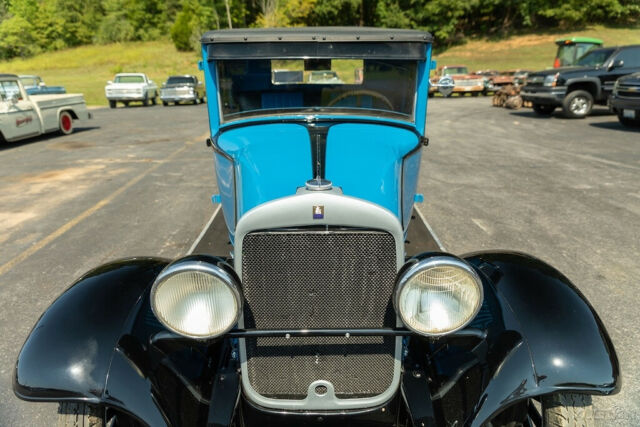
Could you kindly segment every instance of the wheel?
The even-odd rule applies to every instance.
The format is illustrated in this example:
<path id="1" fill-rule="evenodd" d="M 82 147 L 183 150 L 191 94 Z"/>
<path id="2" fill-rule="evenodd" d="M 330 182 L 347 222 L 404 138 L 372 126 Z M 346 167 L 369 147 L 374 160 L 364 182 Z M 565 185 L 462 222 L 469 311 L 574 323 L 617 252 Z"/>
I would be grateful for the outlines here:
<path id="1" fill-rule="evenodd" d="M 543 115 L 551 115 L 555 109 L 556 107 L 552 105 L 535 104 L 534 102 L 533 106 L 533 110 L 538 114 Z"/>
<path id="2" fill-rule="evenodd" d="M 479 96 L 480 92 L 472 92 L 472 97 L 476 97 Z"/>
<path id="3" fill-rule="evenodd" d="M 157 105 L 157 93 L 154 93 L 154 95 L 151 99 L 151 101 L 153 105 Z"/>
<path id="4" fill-rule="evenodd" d="M 192 103 L 193 105 L 197 105 L 199 102 L 197 101 L 199 101 L 197 97 L 193 99 Z"/>
<path id="5" fill-rule="evenodd" d="M 71 115 L 68 111 L 64 111 L 60 113 L 59 120 L 59 129 L 62 134 L 67 135 L 72 133 L 73 131 L 73 119 Z"/>
<path id="6" fill-rule="evenodd" d="M 206 101 L 205 102 L 205 97 L 203 96 L 200 100 L 201 103 L 205 103 Z"/>
<path id="7" fill-rule="evenodd" d="M 59 404 L 58 411 L 58 420 L 57 427 L 104 427 L 104 411 L 95 406 L 83 403 L 65 402 Z"/>
<path id="8" fill-rule="evenodd" d="M 125 107 L 129 107 L 129 101 L 124 101 L 123 104 L 124 102 Z"/>
<path id="9" fill-rule="evenodd" d="M 623 112 L 619 111 L 617 114 L 619 122 L 623 125 L 629 127 L 636 127 L 640 126 L 640 118 L 635 119 L 631 119 L 623 116 Z M 637 112 L 635 116 L 640 117 Z"/>
<path id="10" fill-rule="evenodd" d="M 542 410 L 543 426 L 558 427 L 567 427 L 571 426 L 590 427 L 595 425 L 595 421 L 591 396 L 589 395 L 573 393 L 555 393 L 555 394 L 543 396 L 541 402 Z"/>
<path id="11" fill-rule="evenodd" d="M 109 103 L 109 107 L 113 109 L 114 108 L 116 108 L 116 101 L 110 100 Z"/>
<path id="12" fill-rule="evenodd" d="M 162 101 L 162 105 L 164 106 L 168 106 L 168 102 L 166 101 Z"/>
<path id="13" fill-rule="evenodd" d="M 142 102 L 143 106 L 148 106 L 149 104 L 149 100 L 148 95 L 146 95 Z"/>
<path id="14" fill-rule="evenodd" d="M 565 116 L 569 118 L 584 118 L 591 112 L 594 101 L 593 97 L 589 92 L 582 90 L 576 90 L 569 93 L 564 99 L 562 108 Z"/>

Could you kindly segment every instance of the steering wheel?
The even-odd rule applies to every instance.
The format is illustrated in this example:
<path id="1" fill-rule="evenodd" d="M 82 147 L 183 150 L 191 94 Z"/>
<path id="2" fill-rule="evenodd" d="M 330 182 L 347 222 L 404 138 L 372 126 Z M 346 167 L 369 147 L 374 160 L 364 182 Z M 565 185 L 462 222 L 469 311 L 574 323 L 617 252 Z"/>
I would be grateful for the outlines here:
<path id="1" fill-rule="evenodd" d="M 387 97 L 380 93 L 372 90 L 362 90 L 358 90 L 348 91 L 340 95 L 331 101 L 327 104 L 328 108 L 333 106 L 339 102 L 349 97 L 357 97 L 357 105 L 355 106 L 361 107 L 361 96 L 370 96 L 378 99 L 382 101 L 387 106 L 389 110 L 394 110 L 393 105 Z"/>

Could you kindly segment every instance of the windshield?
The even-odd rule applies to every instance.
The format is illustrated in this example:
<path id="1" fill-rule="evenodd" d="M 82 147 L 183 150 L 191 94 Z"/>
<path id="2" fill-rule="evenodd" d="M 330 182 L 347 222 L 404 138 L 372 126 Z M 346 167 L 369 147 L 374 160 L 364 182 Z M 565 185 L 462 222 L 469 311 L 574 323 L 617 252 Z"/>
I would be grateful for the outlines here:
<path id="1" fill-rule="evenodd" d="M 9 81 L 0 81 L 0 100 L 5 101 L 10 99 L 14 94 L 18 94 L 18 99 L 22 99 L 20 95 L 20 89 L 16 80 L 11 80 Z"/>
<path id="2" fill-rule="evenodd" d="M 449 75 L 453 75 L 468 74 L 468 68 L 466 67 L 448 67 L 443 70 L 443 75 L 445 76 Z"/>
<path id="3" fill-rule="evenodd" d="M 27 87 L 28 86 L 38 86 L 39 83 L 38 82 L 35 78 L 31 77 L 20 77 L 21 83 L 22 81 L 23 86 Z"/>
<path id="4" fill-rule="evenodd" d="M 611 55 L 614 51 L 614 49 L 597 49 L 589 52 L 580 58 L 576 63 L 576 65 L 585 66 L 601 66 Z"/>
<path id="5" fill-rule="evenodd" d="M 376 116 L 384 115 L 405 120 L 413 120 L 416 86 L 417 64 L 416 60 L 313 59 L 286 60 L 253 59 L 249 60 L 218 60 L 217 64 L 223 122 L 249 116 L 291 113 L 325 113 L 369 115 Z"/>
<path id="6" fill-rule="evenodd" d="M 171 76 L 173 77 L 169 77 L 166 83 L 167 85 L 180 84 L 191 84 L 195 83 L 194 79 L 192 77 L 186 76 Z"/>
<path id="7" fill-rule="evenodd" d="M 122 76 L 116 76 L 115 78 L 115 82 L 120 83 L 144 83 L 144 79 L 143 76 L 131 75 L 124 75 Z"/>

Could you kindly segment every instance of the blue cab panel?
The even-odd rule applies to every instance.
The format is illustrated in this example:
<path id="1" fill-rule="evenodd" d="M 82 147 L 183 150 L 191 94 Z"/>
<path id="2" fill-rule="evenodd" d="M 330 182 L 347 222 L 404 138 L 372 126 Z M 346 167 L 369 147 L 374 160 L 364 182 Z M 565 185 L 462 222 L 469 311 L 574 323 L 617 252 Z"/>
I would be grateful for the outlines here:
<path id="1" fill-rule="evenodd" d="M 418 145 L 418 137 L 415 133 L 405 129 L 377 124 L 336 124 L 330 128 L 327 138 L 326 157 L 326 178 L 342 189 L 345 195 L 361 198 L 383 206 L 400 218 L 410 216 L 417 179 L 420 151 L 417 151 L 418 163 L 412 162 L 413 177 L 404 184 L 406 196 L 401 198 L 403 158 Z M 403 203 L 406 209 L 402 212 Z"/>
<path id="2" fill-rule="evenodd" d="M 232 235 L 235 228 L 235 222 L 246 212 L 259 204 L 295 193 L 296 188 L 303 185 L 312 175 L 311 157 L 309 135 L 304 126 L 290 123 L 286 124 L 262 124 L 232 129 L 221 133 L 217 141 L 218 147 L 233 159 L 233 164 L 221 155 L 216 153 L 216 173 L 226 222 Z"/>

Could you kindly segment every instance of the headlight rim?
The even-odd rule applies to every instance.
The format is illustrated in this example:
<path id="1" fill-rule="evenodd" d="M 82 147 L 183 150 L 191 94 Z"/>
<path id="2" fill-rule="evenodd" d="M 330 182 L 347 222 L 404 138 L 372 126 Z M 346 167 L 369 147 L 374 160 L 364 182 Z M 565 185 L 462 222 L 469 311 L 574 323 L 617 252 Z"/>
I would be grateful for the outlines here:
<path id="1" fill-rule="evenodd" d="M 465 328 L 478 314 L 484 301 L 484 289 L 483 282 L 476 270 L 466 261 L 456 256 L 449 254 L 439 254 L 420 259 L 414 258 L 413 265 L 400 269 L 399 275 L 403 276 L 398 278 L 393 295 L 393 306 L 404 327 L 413 332 L 419 335 L 431 338 L 436 338 L 448 335 Z M 479 303 L 474 311 L 464 323 L 457 327 L 444 332 L 434 333 L 429 333 L 415 329 L 406 322 L 399 307 L 399 300 L 401 292 L 409 280 L 419 273 L 427 269 L 442 266 L 452 266 L 460 268 L 468 272 L 477 285 L 479 290 Z"/>
<path id="2" fill-rule="evenodd" d="M 239 280 L 223 268 L 211 262 L 200 259 L 191 259 L 188 258 L 175 261 L 163 269 L 155 279 L 150 292 L 150 303 L 151 309 L 154 315 L 162 325 L 170 331 L 186 338 L 203 341 L 211 340 L 223 336 L 232 329 L 238 322 L 243 310 L 243 303 Z M 227 328 L 214 335 L 200 335 L 188 334 L 173 327 L 169 323 L 165 321 L 156 308 L 156 293 L 161 283 L 178 274 L 193 271 L 212 275 L 218 279 L 226 286 L 230 289 L 234 297 L 236 305 L 236 312 L 233 320 Z"/>

